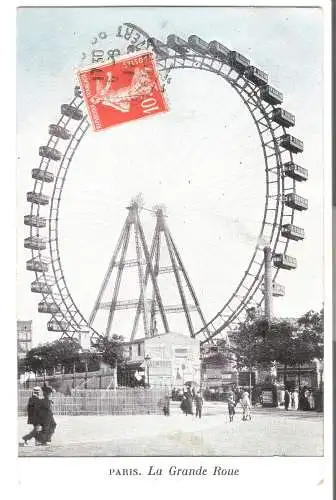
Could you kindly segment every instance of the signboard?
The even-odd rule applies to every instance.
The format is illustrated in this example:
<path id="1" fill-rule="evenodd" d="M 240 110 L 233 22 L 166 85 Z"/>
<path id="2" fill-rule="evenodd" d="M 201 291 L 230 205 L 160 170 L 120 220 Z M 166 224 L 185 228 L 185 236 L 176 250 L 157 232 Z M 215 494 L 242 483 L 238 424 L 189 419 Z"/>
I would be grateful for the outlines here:
<path id="1" fill-rule="evenodd" d="M 253 372 L 252 371 L 250 376 L 250 372 L 239 372 L 238 377 L 238 385 L 243 386 L 249 386 L 250 384 L 250 379 L 251 381 L 251 385 L 254 386 L 255 384 L 255 373 Z"/>
<path id="2" fill-rule="evenodd" d="M 176 348 L 174 349 L 175 357 L 178 357 L 187 358 L 188 354 L 188 349 L 186 348 Z"/>
<path id="3" fill-rule="evenodd" d="M 273 391 L 271 390 L 263 390 L 262 393 L 262 398 L 263 404 L 273 404 Z"/>

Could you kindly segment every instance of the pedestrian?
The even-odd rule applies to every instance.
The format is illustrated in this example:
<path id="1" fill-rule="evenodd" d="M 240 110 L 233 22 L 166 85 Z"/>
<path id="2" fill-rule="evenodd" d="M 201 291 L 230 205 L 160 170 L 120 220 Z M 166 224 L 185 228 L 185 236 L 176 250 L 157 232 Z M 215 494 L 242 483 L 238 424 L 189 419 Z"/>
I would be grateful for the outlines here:
<path id="1" fill-rule="evenodd" d="M 189 387 L 189 389 L 186 393 L 186 399 L 187 405 L 186 403 L 187 414 L 193 415 L 193 401 L 192 394 Z"/>
<path id="2" fill-rule="evenodd" d="M 234 390 L 234 394 L 235 402 L 237 403 L 239 402 L 242 396 L 242 392 L 239 387 L 236 387 L 235 392 Z"/>
<path id="3" fill-rule="evenodd" d="M 50 397 L 54 390 L 49 386 L 44 385 L 42 388 L 43 395 L 43 399 L 41 400 L 39 413 L 42 421 L 42 430 L 40 433 L 38 438 L 41 444 L 41 445 L 45 445 L 50 444 L 52 436 L 53 435 L 57 425 L 54 419 L 52 408 L 53 402 Z"/>
<path id="4" fill-rule="evenodd" d="M 190 392 L 191 391 L 185 391 L 183 394 L 183 395 L 180 407 L 184 414 L 186 415 L 190 414 L 193 415 L 192 400 L 192 396 Z"/>
<path id="5" fill-rule="evenodd" d="M 309 406 L 309 399 L 308 401 L 309 391 L 306 389 L 304 389 L 303 394 L 303 408 L 301 408 L 305 411 L 308 411 L 310 407 Z"/>
<path id="6" fill-rule="evenodd" d="M 314 410 L 315 408 L 315 400 L 314 396 L 313 391 L 310 390 L 308 394 L 308 398 L 309 410 Z"/>
<path id="7" fill-rule="evenodd" d="M 182 398 L 180 406 L 180 408 L 185 415 L 187 415 L 187 397 L 186 392 L 183 392 Z"/>
<path id="8" fill-rule="evenodd" d="M 169 416 L 170 414 L 170 399 L 169 395 L 167 395 L 164 397 L 163 406 L 163 412 L 165 416 Z"/>
<path id="9" fill-rule="evenodd" d="M 230 394 L 228 400 L 228 406 L 229 418 L 230 422 L 232 422 L 235 414 L 235 410 L 236 402 L 235 402 L 233 394 Z"/>
<path id="10" fill-rule="evenodd" d="M 287 388 L 285 391 L 284 398 L 285 410 L 287 411 L 289 410 L 290 398 L 291 400 L 290 395 L 290 394 Z"/>
<path id="11" fill-rule="evenodd" d="M 247 419 L 251 420 L 251 413 L 250 415 L 251 404 L 249 396 L 249 394 L 246 390 L 242 395 L 241 400 L 241 404 L 243 411 L 243 413 L 242 420 L 246 421 Z"/>
<path id="12" fill-rule="evenodd" d="M 294 409 L 295 409 L 295 391 L 292 391 L 291 394 L 291 408 Z"/>
<path id="13" fill-rule="evenodd" d="M 42 392 L 41 387 L 37 386 L 33 388 L 32 394 L 28 401 L 27 408 L 27 417 L 28 415 L 27 423 L 33 426 L 33 430 L 27 434 L 22 437 L 23 443 L 19 444 L 24 446 L 27 445 L 29 440 L 35 437 L 35 443 L 37 442 L 39 433 L 42 429 L 42 420 L 40 414 L 40 406 L 42 398 Z"/>
<path id="14" fill-rule="evenodd" d="M 196 417 L 197 417 L 201 418 L 202 412 L 203 403 L 203 399 L 200 391 L 198 391 L 195 396 L 195 401 Z"/>
<path id="15" fill-rule="evenodd" d="M 294 405 L 294 409 L 297 410 L 298 410 L 299 404 L 299 395 L 297 390 L 294 390 L 293 393 Z"/>

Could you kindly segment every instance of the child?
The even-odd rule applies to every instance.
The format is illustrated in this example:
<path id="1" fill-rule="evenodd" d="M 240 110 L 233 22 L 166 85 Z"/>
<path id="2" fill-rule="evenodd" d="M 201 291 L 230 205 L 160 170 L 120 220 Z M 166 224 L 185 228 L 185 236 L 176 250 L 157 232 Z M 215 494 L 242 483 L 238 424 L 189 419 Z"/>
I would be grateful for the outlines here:
<path id="1" fill-rule="evenodd" d="M 228 402 L 228 407 L 230 423 L 231 421 L 232 423 L 235 412 L 235 409 L 236 403 L 234 399 L 233 395 L 232 393 L 229 397 Z"/>
<path id="2" fill-rule="evenodd" d="M 247 420 L 251 420 L 251 412 L 250 414 L 251 405 L 250 401 L 249 394 L 246 390 L 243 394 L 240 402 L 243 409 L 243 415 L 242 420 L 246 421 Z"/>

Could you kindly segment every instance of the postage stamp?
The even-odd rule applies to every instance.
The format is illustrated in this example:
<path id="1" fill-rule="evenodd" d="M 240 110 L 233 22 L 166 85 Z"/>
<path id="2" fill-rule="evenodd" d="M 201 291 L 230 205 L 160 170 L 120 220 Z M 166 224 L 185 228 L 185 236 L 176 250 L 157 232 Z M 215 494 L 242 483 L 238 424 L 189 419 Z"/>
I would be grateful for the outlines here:
<path id="1" fill-rule="evenodd" d="M 79 82 L 94 131 L 99 131 L 126 122 L 168 111 L 168 107 L 161 87 L 154 55 L 151 51 L 138 53 L 128 56 L 124 56 L 112 61 L 79 71 L 78 74 Z"/>

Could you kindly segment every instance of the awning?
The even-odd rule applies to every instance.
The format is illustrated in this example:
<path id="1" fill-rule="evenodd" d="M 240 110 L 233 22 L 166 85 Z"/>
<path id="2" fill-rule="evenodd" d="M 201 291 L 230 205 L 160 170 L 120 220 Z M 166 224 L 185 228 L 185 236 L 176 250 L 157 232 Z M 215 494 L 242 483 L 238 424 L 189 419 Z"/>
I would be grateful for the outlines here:
<path id="1" fill-rule="evenodd" d="M 126 361 L 126 367 L 133 370 L 144 371 L 144 364 L 143 360 L 128 360 L 130 361 Z"/>

